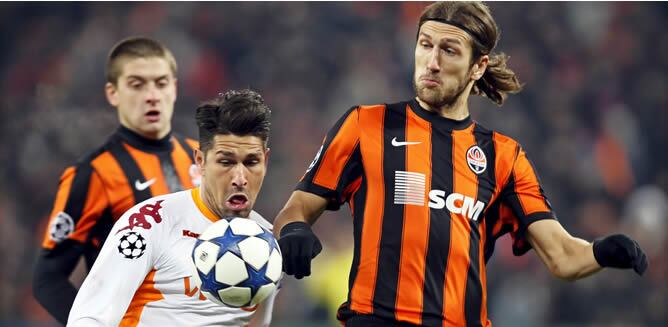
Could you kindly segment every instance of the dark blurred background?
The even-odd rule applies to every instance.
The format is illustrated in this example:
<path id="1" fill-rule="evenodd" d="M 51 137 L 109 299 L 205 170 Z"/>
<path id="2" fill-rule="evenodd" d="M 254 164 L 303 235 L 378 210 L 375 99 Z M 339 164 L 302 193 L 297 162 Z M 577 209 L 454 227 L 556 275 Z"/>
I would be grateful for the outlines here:
<path id="1" fill-rule="evenodd" d="M 55 326 L 54 322 L 30 295 L 32 269 L 62 170 L 102 143 L 117 125 L 116 111 L 107 104 L 103 93 L 105 56 L 112 45 L 126 36 L 145 35 L 157 38 L 173 50 L 179 66 L 179 88 L 173 127 L 178 132 L 195 137 L 194 109 L 199 102 L 227 89 L 249 87 L 259 91 L 273 110 L 270 168 L 256 209 L 271 220 L 280 209 L 315 154 L 327 129 L 351 105 L 401 101 L 413 96 L 411 84 L 417 18 L 426 3 L 355 3 L 0 3 L 0 179 L 0 326 Z M 545 190 L 563 224 L 573 235 L 588 239 L 620 231 L 635 237 L 650 256 L 651 266 L 642 279 L 629 271 L 608 270 L 574 284 L 554 279 L 533 252 L 513 258 L 509 237 L 500 239 L 488 267 L 489 310 L 494 326 L 668 326 L 667 250 L 668 190 L 668 40 L 665 32 L 668 10 L 666 3 L 555 3 L 489 3 L 502 32 L 498 49 L 512 56 L 509 64 L 527 86 L 500 108 L 477 96 L 470 104 L 473 117 L 486 126 L 507 134 L 521 142 L 537 167 Z M 352 242 L 351 218 L 346 208 L 322 216 L 315 228 L 325 245 L 324 253 L 315 260 L 314 277 L 301 281 L 286 277 L 274 313 L 274 326 L 334 326 L 334 311 L 345 297 Z M 79 284 L 84 276 L 80 269 L 72 279 Z"/>

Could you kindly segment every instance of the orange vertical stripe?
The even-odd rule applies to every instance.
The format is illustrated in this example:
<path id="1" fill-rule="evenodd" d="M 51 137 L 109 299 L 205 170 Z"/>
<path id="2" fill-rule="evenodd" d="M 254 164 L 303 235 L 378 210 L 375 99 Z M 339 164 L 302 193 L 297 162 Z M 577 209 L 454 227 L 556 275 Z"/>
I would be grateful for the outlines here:
<path id="1" fill-rule="evenodd" d="M 428 204 L 428 193 L 431 188 L 431 125 L 419 117 L 408 107 L 406 113 L 407 119 L 405 140 L 422 142 L 406 147 L 406 171 L 425 174 L 425 181 L 424 206 L 410 205 L 404 205 L 404 216 L 401 252 L 395 314 L 397 320 L 410 322 L 414 324 L 421 324 L 421 320 L 423 305 L 423 291 L 427 248 L 429 236 L 430 210 Z M 410 245 L 404 247 L 404 243 Z"/>
<path id="2" fill-rule="evenodd" d="M 504 135 L 494 132 L 492 138 L 495 151 L 495 176 L 496 186 L 494 192 L 496 196 L 506 184 L 512 171 L 513 164 L 515 157 L 517 146 L 516 142 Z M 489 203 L 494 203 L 495 196 L 493 196 Z"/>
<path id="3" fill-rule="evenodd" d="M 469 218 L 464 215 L 451 213 L 451 221 L 450 244 L 446 273 L 444 297 L 444 311 L 447 318 L 444 322 L 445 327 L 450 321 L 456 326 L 465 326 L 466 322 L 464 313 L 466 284 L 470 262 L 469 252 L 471 228 L 469 224 Z M 475 138 L 472 132 L 475 125 L 464 130 L 452 132 L 453 154 L 452 160 L 454 168 L 453 184 L 455 189 L 452 191 L 477 200 L 477 176 L 468 166 L 466 159 L 466 151 L 475 144 Z M 463 201 L 456 201 L 455 206 L 461 206 Z"/>
<path id="4" fill-rule="evenodd" d="M 359 119 L 360 147 L 365 176 L 367 180 L 367 188 L 362 227 L 359 265 L 356 277 L 352 287 L 350 296 L 351 302 L 351 309 L 360 313 L 373 313 L 373 299 L 378 267 L 378 258 L 384 207 L 383 151 L 384 136 L 383 129 L 385 106 L 374 106 L 372 107 L 362 107 L 358 108 Z"/>
<path id="5" fill-rule="evenodd" d="M 50 230 L 51 220 L 55 218 L 58 213 L 64 211 L 73 181 L 75 176 L 76 168 L 74 167 L 68 167 L 63 173 L 60 178 L 60 181 L 54 205 L 50 217 L 49 222 L 46 229 L 43 238 L 42 246 L 48 249 L 52 249 L 56 244 L 50 237 Z"/>
<path id="6" fill-rule="evenodd" d="M 185 150 L 174 138 L 172 141 L 174 148 L 171 154 L 172 161 L 174 164 L 174 168 L 184 189 L 189 189 L 194 187 L 190 173 L 191 162 L 194 162 L 192 152 L 189 148 Z"/>
<path id="7" fill-rule="evenodd" d="M 145 177 L 145 181 L 140 182 L 145 182 L 155 177 L 155 182 L 150 187 L 151 192 L 153 195 L 166 194 L 170 193 L 166 181 L 164 177 L 159 159 L 156 155 L 144 152 L 134 148 L 125 143 L 123 145 L 134 159 L 143 175 Z M 135 181 L 128 181 L 131 183 L 135 183 Z"/>
<path id="8" fill-rule="evenodd" d="M 106 193 L 109 202 L 115 204 L 112 208 L 112 217 L 119 217 L 128 209 L 135 205 L 133 194 L 132 187 L 127 180 L 123 171 L 114 157 L 108 152 L 104 152 L 92 161 L 91 164 L 96 171 L 105 171 L 104 181 L 106 188 Z"/>
<path id="9" fill-rule="evenodd" d="M 152 269 L 147 275 L 144 280 L 135 293 L 122 320 L 119 325 L 119 327 L 136 327 L 139 323 L 142 312 L 146 304 L 164 299 L 164 297 L 160 291 L 155 288 L 155 282 L 154 280 L 156 269 Z"/>
<path id="10" fill-rule="evenodd" d="M 360 127 L 358 124 L 359 113 L 359 109 L 351 112 L 345 120 L 336 135 L 331 142 L 323 156 L 322 160 L 314 177 L 313 183 L 330 189 L 336 189 L 343 170 L 353 152 L 356 145 L 359 141 Z"/>
<path id="11" fill-rule="evenodd" d="M 515 190 L 517 194 L 525 215 L 528 215 L 537 212 L 549 212 L 550 210 L 547 206 L 539 188 L 539 184 L 534 170 L 528 160 L 524 151 L 521 150 L 517 157 L 514 168 L 515 184 Z"/>
<path id="12" fill-rule="evenodd" d="M 82 211 L 82 215 L 76 223 L 76 228 L 69 237 L 82 243 L 85 243 L 88 238 L 90 232 L 97 223 L 101 213 L 104 211 L 108 204 L 103 183 L 97 173 L 92 172 L 84 206 Z"/>

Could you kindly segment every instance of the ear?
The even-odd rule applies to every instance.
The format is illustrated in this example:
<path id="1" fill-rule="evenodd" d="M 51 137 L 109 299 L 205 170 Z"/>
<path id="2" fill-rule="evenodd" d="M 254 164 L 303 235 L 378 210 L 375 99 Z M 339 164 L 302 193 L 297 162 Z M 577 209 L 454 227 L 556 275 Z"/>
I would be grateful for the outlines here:
<path id="1" fill-rule="evenodd" d="M 193 152 L 196 166 L 200 170 L 200 174 L 204 177 L 204 166 L 205 162 L 204 153 L 199 149 L 194 149 Z"/>
<path id="2" fill-rule="evenodd" d="M 265 168 L 267 168 L 269 160 L 270 154 L 270 148 L 266 148 L 264 155 L 265 155 Z"/>
<path id="3" fill-rule="evenodd" d="M 105 85 L 105 93 L 107 100 L 111 106 L 116 107 L 117 107 L 119 103 L 117 87 L 112 83 L 108 81 Z"/>
<path id="4" fill-rule="evenodd" d="M 484 74 L 488 65 L 489 61 L 489 55 L 485 55 L 480 57 L 477 62 L 473 65 L 471 74 L 471 78 L 476 81 L 480 79 Z"/>
<path id="5" fill-rule="evenodd" d="M 174 99 L 176 100 L 178 97 L 178 83 L 177 85 L 178 79 L 174 78 L 174 95 L 175 95 Z"/>

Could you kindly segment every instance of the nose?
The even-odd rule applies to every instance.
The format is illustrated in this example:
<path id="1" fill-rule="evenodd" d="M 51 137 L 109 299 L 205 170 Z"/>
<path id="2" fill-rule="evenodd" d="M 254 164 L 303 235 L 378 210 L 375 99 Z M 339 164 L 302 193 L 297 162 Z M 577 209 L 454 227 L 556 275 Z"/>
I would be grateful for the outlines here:
<path id="1" fill-rule="evenodd" d="M 428 69 L 433 72 L 440 72 L 439 55 L 438 57 L 439 52 L 439 48 L 437 47 L 433 47 L 431 52 L 429 54 L 427 66 Z"/>
<path id="2" fill-rule="evenodd" d="M 148 89 L 147 91 L 146 98 L 146 103 L 152 106 L 154 106 L 160 102 L 159 92 L 158 91 L 155 85 L 151 85 Z"/>
<path id="3" fill-rule="evenodd" d="M 234 170 L 232 172 L 232 184 L 235 188 L 242 189 L 246 187 L 248 183 L 248 181 L 246 175 L 245 168 L 241 164 L 236 166 Z"/>

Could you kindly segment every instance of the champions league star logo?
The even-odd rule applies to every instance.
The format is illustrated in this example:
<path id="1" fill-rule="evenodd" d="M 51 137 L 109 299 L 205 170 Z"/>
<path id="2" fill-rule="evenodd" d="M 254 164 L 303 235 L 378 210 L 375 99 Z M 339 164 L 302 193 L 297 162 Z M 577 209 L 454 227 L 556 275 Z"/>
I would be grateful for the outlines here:
<path id="1" fill-rule="evenodd" d="M 486 156 L 480 147 L 476 145 L 469 148 L 466 154 L 466 157 L 469 168 L 476 174 L 480 174 L 484 172 L 486 168 L 487 164 Z"/>
<path id="2" fill-rule="evenodd" d="M 128 259 L 135 259 L 141 257 L 144 253 L 147 245 L 145 239 L 138 233 L 129 231 L 121 237 L 119 244 L 117 248 L 119 252 L 123 256 Z"/>

